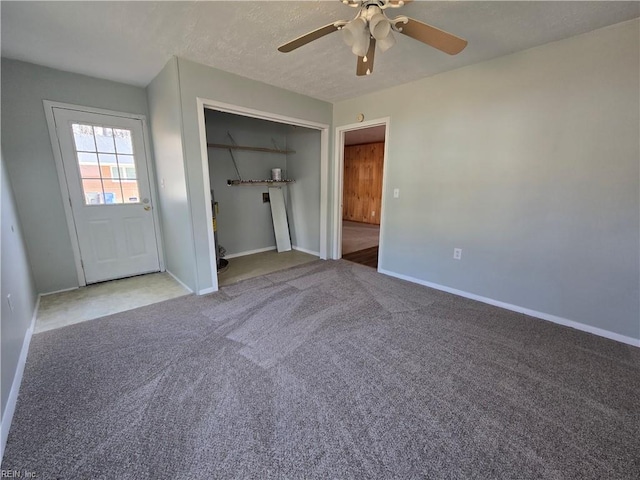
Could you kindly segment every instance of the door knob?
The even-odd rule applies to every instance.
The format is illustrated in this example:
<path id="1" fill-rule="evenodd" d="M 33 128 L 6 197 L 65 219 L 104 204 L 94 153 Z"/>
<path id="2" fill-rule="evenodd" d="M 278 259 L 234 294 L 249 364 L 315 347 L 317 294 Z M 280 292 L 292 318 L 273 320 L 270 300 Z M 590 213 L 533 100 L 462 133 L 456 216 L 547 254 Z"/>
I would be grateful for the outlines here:
<path id="1" fill-rule="evenodd" d="M 144 205 L 144 210 L 147 211 L 151 210 L 151 206 L 147 205 L 145 207 Z"/>

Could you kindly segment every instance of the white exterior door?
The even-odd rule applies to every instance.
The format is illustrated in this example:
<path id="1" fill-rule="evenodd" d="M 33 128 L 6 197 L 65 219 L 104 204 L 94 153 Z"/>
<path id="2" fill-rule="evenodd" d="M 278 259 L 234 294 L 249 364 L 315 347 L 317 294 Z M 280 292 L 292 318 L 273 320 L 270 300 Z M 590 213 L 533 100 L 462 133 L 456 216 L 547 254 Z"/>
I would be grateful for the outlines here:
<path id="1" fill-rule="evenodd" d="M 144 144 L 143 125 L 141 119 L 86 112 L 54 106 L 53 114 L 80 252 L 81 261 L 86 283 L 91 283 L 160 271 L 156 225 L 154 219 L 150 185 L 148 159 Z"/>

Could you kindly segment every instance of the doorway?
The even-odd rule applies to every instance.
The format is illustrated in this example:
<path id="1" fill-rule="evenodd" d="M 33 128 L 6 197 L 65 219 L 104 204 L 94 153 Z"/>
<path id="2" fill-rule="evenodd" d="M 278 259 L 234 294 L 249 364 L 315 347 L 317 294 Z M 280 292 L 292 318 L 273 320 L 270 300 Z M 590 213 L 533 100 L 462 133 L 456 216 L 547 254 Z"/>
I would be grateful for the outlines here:
<path id="1" fill-rule="evenodd" d="M 150 166 L 145 138 L 145 126 L 141 117 L 49 102 L 44 102 L 63 195 L 68 198 L 67 217 L 78 270 L 79 284 L 84 285 L 160 271 L 161 267 L 159 238 L 150 178 Z"/>
<path id="2" fill-rule="evenodd" d="M 339 251 L 337 257 L 374 268 L 378 268 L 380 237 L 380 228 L 382 221 L 383 178 L 385 169 L 386 145 L 388 122 L 384 120 L 363 125 L 341 127 L 337 136 L 342 153 L 339 157 L 340 187 L 339 209 L 337 223 Z"/>

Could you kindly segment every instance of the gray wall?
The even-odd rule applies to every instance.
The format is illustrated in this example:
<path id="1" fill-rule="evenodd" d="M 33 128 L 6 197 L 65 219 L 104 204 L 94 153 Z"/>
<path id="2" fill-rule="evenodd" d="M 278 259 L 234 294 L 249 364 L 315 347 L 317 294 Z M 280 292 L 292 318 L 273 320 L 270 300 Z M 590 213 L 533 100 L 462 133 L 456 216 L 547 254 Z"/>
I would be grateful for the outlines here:
<path id="1" fill-rule="evenodd" d="M 37 297 L 29 260 L 27 255 L 20 222 L 18 218 L 14 196 L 5 167 L 5 161 L 0 154 L 1 171 L 0 169 L 1 215 L 0 223 L 1 229 L 1 279 L 1 382 L 0 386 L 2 422 L 5 423 L 5 410 L 17 367 L 24 340 L 31 323 L 36 305 Z M 14 310 L 10 309 L 7 299 L 7 295 L 11 295 Z"/>
<path id="2" fill-rule="evenodd" d="M 131 113 L 147 115 L 147 102 L 145 90 L 141 88 L 56 70 L 18 61 L 3 58 L 1 71 L 2 147 L 8 172 L 14 189 L 18 210 L 38 292 L 44 293 L 77 287 L 78 282 L 54 159 L 42 101 L 49 100 Z"/>
<path id="3" fill-rule="evenodd" d="M 227 179 L 237 179 L 237 175 L 228 149 L 208 148 L 210 184 L 219 203 L 218 228 L 218 241 L 226 250 L 229 255 L 260 249 L 275 247 L 275 239 L 270 204 L 262 202 L 262 193 L 268 191 L 267 186 L 243 186 L 231 187 L 227 186 Z M 207 143 L 231 144 L 226 132 L 230 132 L 237 144 L 244 146 L 274 148 L 272 138 L 281 150 L 287 148 L 286 131 L 288 127 L 284 124 L 211 110 L 206 110 Z M 284 173 L 287 168 L 287 156 L 283 154 L 235 150 L 234 154 L 242 179 L 270 179 L 271 168 L 282 168 Z"/>
<path id="4" fill-rule="evenodd" d="M 158 207 L 163 236 L 166 269 L 192 290 L 196 289 L 194 245 L 185 173 L 182 137 L 182 128 L 177 61 L 174 57 L 164 68 L 147 88 L 150 116 L 150 126 L 154 150 L 155 170 L 158 183 Z"/>
<path id="5" fill-rule="evenodd" d="M 334 126 L 350 124 L 360 111 L 369 119 L 391 116 L 382 231 L 381 268 L 389 271 L 589 325 L 632 338 L 640 338 L 639 305 L 640 226 L 639 145 L 640 113 L 639 20 L 634 20 L 578 36 L 334 105 Z M 463 248 L 462 261 L 452 260 L 453 247 Z M 392 198 L 393 188 L 400 188 L 400 198 Z"/>
<path id="6" fill-rule="evenodd" d="M 287 156 L 288 175 L 296 181 L 288 186 L 288 213 L 293 247 L 318 254 L 320 249 L 320 194 L 321 132 L 317 130 L 294 126 L 289 126 L 287 134 L 287 147 L 296 152 Z"/>
<path id="7" fill-rule="evenodd" d="M 331 124 L 332 118 L 332 105 L 328 103 L 222 71 L 179 58 L 178 62 L 183 121 L 183 134 L 188 190 L 194 233 L 198 291 L 205 291 L 213 287 L 211 268 L 213 252 L 209 252 L 208 233 L 211 223 L 206 213 L 203 177 L 203 162 L 198 124 L 197 97 L 271 113 L 320 123 Z"/>

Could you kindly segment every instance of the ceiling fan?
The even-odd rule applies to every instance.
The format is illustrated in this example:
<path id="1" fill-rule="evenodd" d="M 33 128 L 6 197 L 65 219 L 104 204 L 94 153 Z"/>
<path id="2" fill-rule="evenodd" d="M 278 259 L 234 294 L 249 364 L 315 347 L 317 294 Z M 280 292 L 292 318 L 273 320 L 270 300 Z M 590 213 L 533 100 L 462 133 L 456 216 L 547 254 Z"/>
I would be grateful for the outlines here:
<path id="1" fill-rule="evenodd" d="M 392 47 L 396 41 L 392 32 L 397 32 L 415 39 L 451 55 L 461 52 L 467 46 L 467 41 L 450 33 L 405 16 L 390 18 L 386 16 L 385 10 L 389 8 L 399 8 L 412 0 L 340 0 L 343 4 L 359 9 L 358 13 L 355 18 L 349 21 L 340 20 L 324 26 L 299 37 L 279 47 L 278 51 L 287 53 L 333 32 L 341 30 L 346 44 L 352 47 L 352 52 L 358 57 L 356 75 L 361 76 L 372 74 L 376 45 L 383 52 Z"/>

